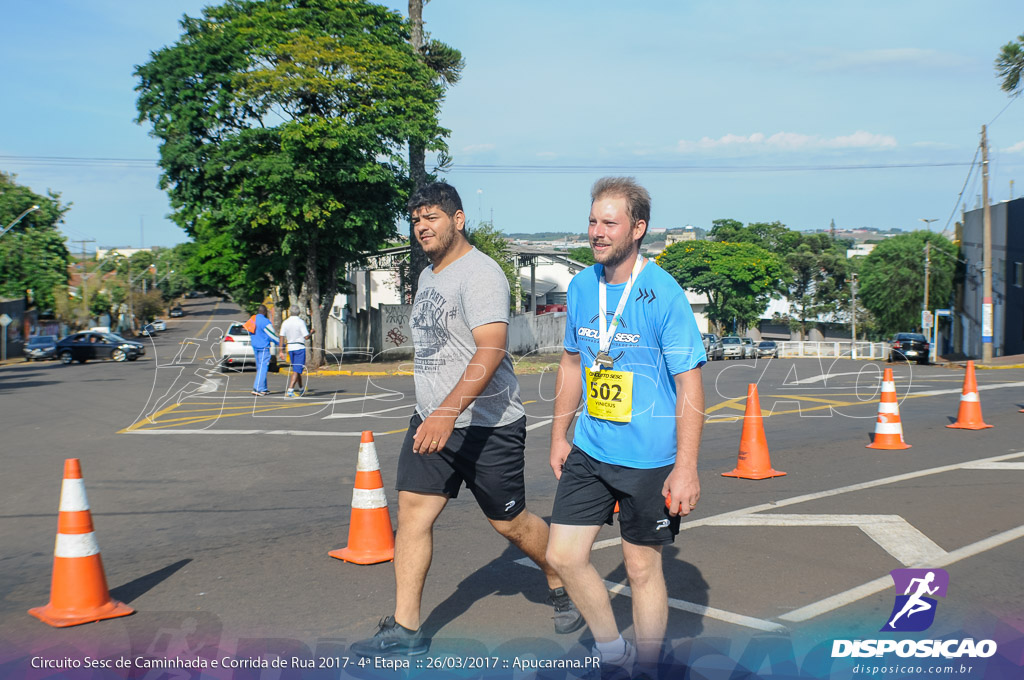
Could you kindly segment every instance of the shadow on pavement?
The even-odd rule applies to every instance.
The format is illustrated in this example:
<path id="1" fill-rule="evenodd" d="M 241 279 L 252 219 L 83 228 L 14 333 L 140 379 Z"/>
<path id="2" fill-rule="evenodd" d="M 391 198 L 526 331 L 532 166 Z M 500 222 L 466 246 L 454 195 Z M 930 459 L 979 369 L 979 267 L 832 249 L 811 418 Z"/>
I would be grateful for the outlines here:
<path id="1" fill-rule="evenodd" d="M 129 603 L 136 599 L 169 578 L 180 569 L 188 564 L 193 560 L 186 558 L 146 575 L 140 577 L 130 582 L 110 590 L 110 594 L 114 599 Z"/>

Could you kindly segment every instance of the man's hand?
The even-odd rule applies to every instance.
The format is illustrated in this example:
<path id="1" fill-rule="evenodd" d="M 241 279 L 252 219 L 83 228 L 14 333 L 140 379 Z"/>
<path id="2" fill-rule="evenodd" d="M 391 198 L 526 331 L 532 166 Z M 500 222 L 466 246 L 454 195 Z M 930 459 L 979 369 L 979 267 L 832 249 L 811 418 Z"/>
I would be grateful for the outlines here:
<path id="1" fill-rule="evenodd" d="M 560 479 L 564 463 L 571 451 L 572 446 L 564 437 L 557 441 L 552 441 L 549 461 L 552 469 L 555 475 L 556 479 Z"/>
<path id="2" fill-rule="evenodd" d="M 435 453 L 443 449 L 452 434 L 458 413 L 457 409 L 447 409 L 442 407 L 437 409 L 420 424 L 415 433 L 413 445 L 413 452 L 422 455 Z"/>
<path id="3" fill-rule="evenodd" d="M 700 497 L 700 485 L 696 469 L 688 467 L 675 466 L 663 485 L 662 494 L 666 499 L 670 514 L 674 516 L 679 515 L 685 516 L 695 509 Z"/>

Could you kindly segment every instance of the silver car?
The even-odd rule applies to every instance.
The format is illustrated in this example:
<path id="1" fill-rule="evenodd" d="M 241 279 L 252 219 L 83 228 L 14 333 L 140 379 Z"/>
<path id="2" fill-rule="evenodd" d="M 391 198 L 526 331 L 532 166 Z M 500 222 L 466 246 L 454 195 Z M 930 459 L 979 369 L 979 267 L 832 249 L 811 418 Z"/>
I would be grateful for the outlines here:
<path id="1" fill-rule="evenodd" d="M 752 338 L 745 337 L 741 339 L 744 349 L 744 358 L 746 359 L 757 358 L 756 346 Z"/>
<path id="2" fill-rule="evenodd" d="M 220 344 L 220 356 L 219 371 L 224 372 L 231 370 L 244 370 L 247 366 L 255 369 L 255 354 L 252 348 L 250 335 L 241 322 L 231 323 Z M 277 344 L 271 344 L 270 369 L 272 373 L 277 371 Z"/>
<path id="3" fill-rule="evenodd" d="M 741 338 L 737 336 L 726 336 L 721 339 L 721 345 L 723 349 L 723 358 L 728 359 L 744 359 L 746 354 L 743 343 Z"/>

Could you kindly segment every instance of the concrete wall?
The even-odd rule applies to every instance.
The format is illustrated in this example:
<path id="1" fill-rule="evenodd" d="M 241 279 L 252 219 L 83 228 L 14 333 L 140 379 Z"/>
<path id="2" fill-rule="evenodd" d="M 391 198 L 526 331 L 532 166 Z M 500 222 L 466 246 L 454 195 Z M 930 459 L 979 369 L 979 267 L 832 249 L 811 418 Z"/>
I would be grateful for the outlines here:
<path id="1" fill-rule="evenodd" d="M 519 355 L 531 353 L 558 353 L 562 351 L 567 314 L 557 312 L 539 315 L 531 314 L 518 314 L 512 318 L 509 329 L 509 350 L 512 354 Z"/>

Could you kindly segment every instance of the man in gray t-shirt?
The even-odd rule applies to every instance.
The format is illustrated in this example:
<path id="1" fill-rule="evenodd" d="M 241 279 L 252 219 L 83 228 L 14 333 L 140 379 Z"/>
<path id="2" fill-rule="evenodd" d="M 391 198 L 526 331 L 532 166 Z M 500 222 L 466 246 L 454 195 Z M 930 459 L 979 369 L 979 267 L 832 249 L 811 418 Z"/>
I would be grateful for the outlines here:
<path id="1" fill-rule="evenodd" d="M 411 318 L 415 355 L 414 370 L 417 405 L 400 454 L 397 479 L 399 518 L 395 547 L 396 603 L 394 615 L 383 618 L 374 637 L 352 644 L 351 651 L 363 657 L 422 655 L 430 648 L 420 628 L 422 591 L 431 560 L 433 525 L 450 498 L 455 498 L 465 483 L 492 526 L 538 564 L 547 578 L 556 632 L 570 633 L 585 625 L 556 573 L 544 560 L 549 528 L 545 521 L 525 508 L 525 415 L 507 348 L 510 300 L 508 283 L 498 264 L 471 246 L 465 235 L 465 216 L 457 191 L 444 182 L 422 186 L 408 201 L 414 231 L 432 265 L 422 272 Z"/>
<path id="2" fill-rule="evenodd" d="M 419 417 L 425 418 L 435 411 L 461 380 L 477 349 L 473 331 L 487 324 L 499 323 L 507 326 L 509 322 L 509 287 L 503 271 L 492 258 L 471 247 L 469 251 L 437 273 L 429 266 L 421 273 L 411 319 L 412 334 L 415 351 L 414 376 Z M 455 420 L 455 427 L 479 426 L 498 427 L 517 421 L 524 415 L 519 393 L 519 386 L 508 354 L 504 352 L 501 360 L 486 386 Z"/>

